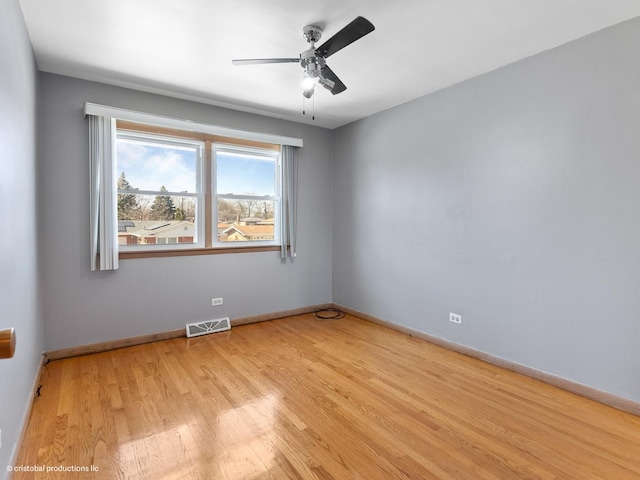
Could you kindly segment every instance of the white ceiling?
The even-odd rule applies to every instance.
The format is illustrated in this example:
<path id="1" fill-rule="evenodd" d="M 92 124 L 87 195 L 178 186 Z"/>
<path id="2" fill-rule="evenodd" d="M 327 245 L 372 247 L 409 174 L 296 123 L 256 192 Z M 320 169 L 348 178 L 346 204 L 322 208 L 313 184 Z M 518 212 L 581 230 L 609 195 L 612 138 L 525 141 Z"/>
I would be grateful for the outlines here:
<path id="1" fill-rule="evenodd" d="M 603 28 L 640 15 L 640 0 L 269 0 L 20 0 L 40 70 L 139 89 L 327 127 L 334 128 L 554 47 Z M 233 67 L 232 58 L 296 57 L 309 46 L 302 36 L 302 26 L 317 23 L 325 28 L 318 46 L 360 14 L 375 24 L 375 31 L 330 57 L 327 63 L 349 89 L 336 96 L 317 88 L 313 102 L 306 101 L 307 115 L 302 116 L 301 68 L 297 63 Z M 309 115 L 315 106 L 315 122 Z"/>

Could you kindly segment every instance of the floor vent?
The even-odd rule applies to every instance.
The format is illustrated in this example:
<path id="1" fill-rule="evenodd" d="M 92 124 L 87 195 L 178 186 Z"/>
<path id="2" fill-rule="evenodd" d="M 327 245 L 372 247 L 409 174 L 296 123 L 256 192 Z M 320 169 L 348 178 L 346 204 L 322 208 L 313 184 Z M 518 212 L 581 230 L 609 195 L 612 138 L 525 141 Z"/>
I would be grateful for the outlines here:
<path id="1" fill-rule="evenodd" d="M 231 327 L 229 317 L 186 324 L 186 333 L 187 337 L 193 337 L 207 334 L 229 330 Z"/>

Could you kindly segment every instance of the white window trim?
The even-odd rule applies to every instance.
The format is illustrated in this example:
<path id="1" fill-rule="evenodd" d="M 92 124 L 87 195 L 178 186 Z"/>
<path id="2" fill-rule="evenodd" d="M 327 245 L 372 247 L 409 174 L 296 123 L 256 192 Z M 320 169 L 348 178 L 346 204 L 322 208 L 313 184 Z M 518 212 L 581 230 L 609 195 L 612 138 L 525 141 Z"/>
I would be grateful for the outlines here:
<path id="1" fill-rule="evenodd" d="M 269 143 L 279 145 L 288 145 L 298 147 L 303 147 L 303 140 L 298 138 L 284 136 L 257 132 L 251 132 L 175 118 L 156 115 L 96 104 L 87 102 L 84 106 L 84 115 L 90 115 L 108 117 L 144 124 L 209 134 L 223 136 L 245 140 Z"/>

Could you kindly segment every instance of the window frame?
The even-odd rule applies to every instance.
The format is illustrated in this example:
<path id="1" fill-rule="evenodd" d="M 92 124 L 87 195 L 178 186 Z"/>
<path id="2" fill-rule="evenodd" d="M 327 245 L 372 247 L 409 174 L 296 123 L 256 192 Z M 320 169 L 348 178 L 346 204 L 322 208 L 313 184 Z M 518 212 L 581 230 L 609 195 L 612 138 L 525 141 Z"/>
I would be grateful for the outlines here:
<path id="1" fill-rule="evenodd" d="M 211 163 L 212 167 L 211 177 L 212 189 L 212 199 L 211 212 L 214 214 L 213 221 L 216 226 L 220 223 L 218 204 L 219 199 L 230 200 L 242 200 L 242 199 L 273 202 L 274 206 L 274 240 L 251 241 L 250 244 L 254 246 L 275 246 L 280 247 L 280 230 L 281 214 L 280 210 L 281 192 L 282 187 L 281 180 L 282 176 L 281 159 L 280 153 L 272 150 L 259 149 L 254 147 L 240 146 L 223 143 L 213 143 L 211 152 L 212 154 L 212 159 Z M 219 193 L 216 186 L 217 158 L 217 152 L 232 153 L 243 153 L 272 159 L 274 163 L 274 195 L 259 195 L 227 193 Z M 232 248 L 238 242 L 221 242 L 216 234 L 213 239 L 212 244 L 213 248 Z"/>
<path id="2" fill-rule="evenodd" d="M 152 133 L 127 130 L 116 128 L 116 142 L 121 138 L 137 141 L 146 141 L 163 145 L 182 147 L 192 147 L 196 149 L 195 181 L 195 192 L 174 192 L 170 191 L 133 189 L 129 190 L 116 189 L 116 202 L 119 194 L 147 195 L 152 196 L 165 195 L 171 197 L 188 197 L 195 199 L 195 241 L 190 244 L 185 243 L 169 242 L 167 237 L 165 243 L 159 242 L 154 244 L 126 245 L 118 244 L 119 253 L 130 252 L 201 248 L 205 247 L 205 226 L 199 211 L 206 212 L 203 184 L 204 142 L 200 140 L 183 138 Z"/>
<path id="3" fill-rule="evenodd" d="M 195 246 L 161 244 L 140 246 L 124 249 L 118 244 L 118 254 L 120 259 L 184 256 L 273 251 L 280 251 L 281 247 L 279 235 L 281 218 L 280 213 L 280 202 L 282 183 L 281 145 L 277 144 L 227 137 L 206 133 L 156 126 L 124 120 L 116 120 L 116 136 L 122 133 L 129 132 L 135 135 L 146 135 L 198 141 L 203 142 L 203 147 L 200 179 L 202 183 L 203 207 L 204 211 L 201 217 L 204 246 Z M 215 173 L 214 156 L 214 145 L 249 151 L 267 152 L 271 155 L 277 156 L 276 171 L 276 185 L 274 214 L 274 241 L 233 242 L 219 242 L 217 238 L 217 200 L 214 193 L 214 177 Z"/>

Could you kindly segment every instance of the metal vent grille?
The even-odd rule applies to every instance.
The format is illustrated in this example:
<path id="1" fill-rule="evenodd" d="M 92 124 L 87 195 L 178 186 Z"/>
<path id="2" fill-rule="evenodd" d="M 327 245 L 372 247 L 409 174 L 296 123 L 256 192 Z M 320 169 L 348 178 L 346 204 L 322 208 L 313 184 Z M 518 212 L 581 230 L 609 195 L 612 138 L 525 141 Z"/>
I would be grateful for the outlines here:
<path id="1" fill-rule="evenodd" d="M 227 316 L 226 318 L 197 322 L 186 324 L 186 333 L 187 337 L 193 337 L 218 332 L 229 330 L 231 327 L 230 320 Z"/>

